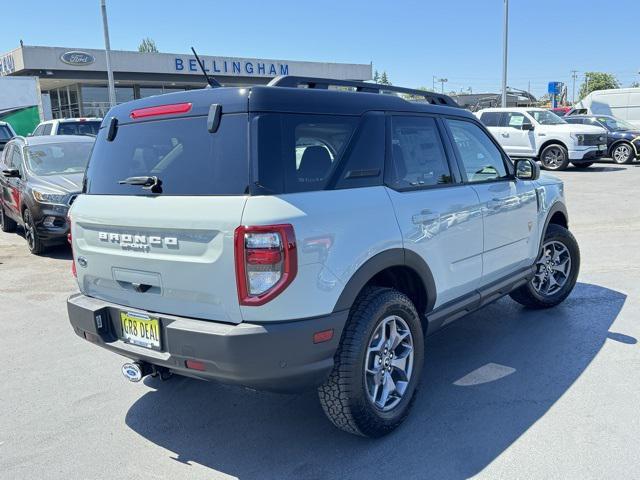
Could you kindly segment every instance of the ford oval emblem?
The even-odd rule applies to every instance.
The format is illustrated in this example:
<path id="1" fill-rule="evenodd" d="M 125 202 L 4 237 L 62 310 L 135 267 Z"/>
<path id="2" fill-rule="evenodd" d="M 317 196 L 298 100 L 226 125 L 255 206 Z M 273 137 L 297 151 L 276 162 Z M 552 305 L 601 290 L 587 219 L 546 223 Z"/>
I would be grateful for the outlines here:
<path id="1" fill-rule="evenodd" d="M 85 52 L 79 51 L 71 51 L 63 53 L 60 57 L 60 60 L 65 63 L 69 65 L 78 66 L 85 66 L 94 63 L 95 59 L 91 54 Z"/>
<path id="2" fill-rule="evenodd" d="M 139 382 L 142 378 L 142 372 L 139 366 L 134 363 L 125 363 L 122 367 L 122 372 L 125 377 L 132 382 Z"/>

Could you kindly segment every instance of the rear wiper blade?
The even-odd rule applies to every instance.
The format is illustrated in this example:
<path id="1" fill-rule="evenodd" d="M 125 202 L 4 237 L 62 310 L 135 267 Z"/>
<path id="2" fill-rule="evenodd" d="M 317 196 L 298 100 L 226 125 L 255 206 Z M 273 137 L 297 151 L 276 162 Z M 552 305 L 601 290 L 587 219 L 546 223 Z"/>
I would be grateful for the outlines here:
<path id="1" fill-rule="evenodd" d="M 156 176 L 135 176 L 133 177 L 129 177 L 125 179 L 118 182 L 119 184 L 136 185 L 141 186 L 145 189 L 148 189 L 155 193 L 161 193 L 162 189 L 161 190 L 162 181 Z"/>

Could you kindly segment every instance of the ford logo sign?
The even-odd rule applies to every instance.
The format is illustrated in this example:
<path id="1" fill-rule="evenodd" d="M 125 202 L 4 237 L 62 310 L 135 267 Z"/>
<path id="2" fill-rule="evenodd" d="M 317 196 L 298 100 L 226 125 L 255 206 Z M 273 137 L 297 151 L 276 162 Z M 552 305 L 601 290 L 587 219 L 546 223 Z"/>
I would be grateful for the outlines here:
<path id="1" fill-rule="evenodd" d="M 60 56 L 60 60 L 65 63 L 69 65 L 78 66 L 82 66 L 89 65 L 95 62 L 95 58 L 90 54 L 85 52 L 79 51 L 70 51 L 64 53 Z"/>

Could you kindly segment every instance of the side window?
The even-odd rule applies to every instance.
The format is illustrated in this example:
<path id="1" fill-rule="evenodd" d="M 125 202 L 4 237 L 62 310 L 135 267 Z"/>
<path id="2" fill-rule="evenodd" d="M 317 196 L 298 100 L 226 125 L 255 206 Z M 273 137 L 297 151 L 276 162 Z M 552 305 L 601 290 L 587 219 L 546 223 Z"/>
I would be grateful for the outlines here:
<path id="1" fill-rule="evenodd" d="M 24 170 L 23 171 L 22 155 L 19 147 L 15 145 L 12 149 L 11 169 L 12 168 L 18 169 L 21 174 L 22 174 Z"/>
<path id="2" fill-rule="evenodd" d="M 507 127 L 518 129 L 521 129 L 523 124 L 531 124 L 531 122 L 524 114 L 517 112 L 509 112 L 504 115 L 506 115 L 505 122 Z"/>
<path id="3" fill-rule="evenodd" d="M 485 126 L 490 127 L 497 127 L 502 125 L 500 123 L 502 112 L 485 112 L 481 114 L 481 121 Z"/>
<path id="4" fill-rule="evenodd" d="M 51 133 L 52 128 L 52 124 L 50 123 L 45 125 L 44 126 L 44 127 L 42 135 L 50 135 Z"/>
<path id="5" fill-rule="evenodd" d="M 450 130 L 467 178 L 468 182 L 480 182 L 508 178 L 507 169 L 501 152 L 482 129 L 473 123 L 468 121 L 446 119 L 446 122 Z"/>
<path id="6" fill-rule="evenodd" d="M 403 189 L 452 183 L 452 179 L 439 132 L 435 121 L 432 117 L 410 116 L 393 116 L 391 123 L 391 164 L 385 173 L 385 181 L 393 189 Z"/>
<path id="7" fill-rule="evenodd" d="M 350 144 L 341 165 L 338 179 L 335 185 L 336 189 L 365 187 L 381 185 L 384 162 L 385 146 L 385 116 L 381 113 L 371 113 L 364 116 L 362 122 Z"/>
<path id="8" fill-rule="evenodd" d="M 323 190 L 328 187 L 328 182 L 340 161 L 361 117 L 308 114 L 280 114 L 270 113 L 257 115 L 257 171 L 260 187 L 271 193 L 293 193 Z"/>
<path id="9" fill-rule="evenodd" d="M 40 125 L 33 131 L 32 135 L 35 136 L 43 135 L 42 134 L 43 130 L 44 126 L 45 125 Z"/>

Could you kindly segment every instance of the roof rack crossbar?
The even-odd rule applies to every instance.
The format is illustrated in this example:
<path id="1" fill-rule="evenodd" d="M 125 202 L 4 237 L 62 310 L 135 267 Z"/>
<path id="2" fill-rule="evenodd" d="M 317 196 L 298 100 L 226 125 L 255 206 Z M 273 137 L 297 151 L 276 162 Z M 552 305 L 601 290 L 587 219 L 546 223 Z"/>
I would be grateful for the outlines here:
<path id="1" fill-rule="evenodd" d="M 301 86 L 316 89 L 327 89 L 331 86 L 344 86 L 354 88 L 357 92 L 374 93 L 379 93 L 392 92 L 401 93 L 426 100 L 430 104 L 456 107 L 460 107 L 452 98 L 446 95 L 428 91 L 366 82 L 353 80 L 344 80 L 325 78 L 294 76 L 287 75 L 273 78 L 268 84 L 269 86 L 297 88 Z"/>

